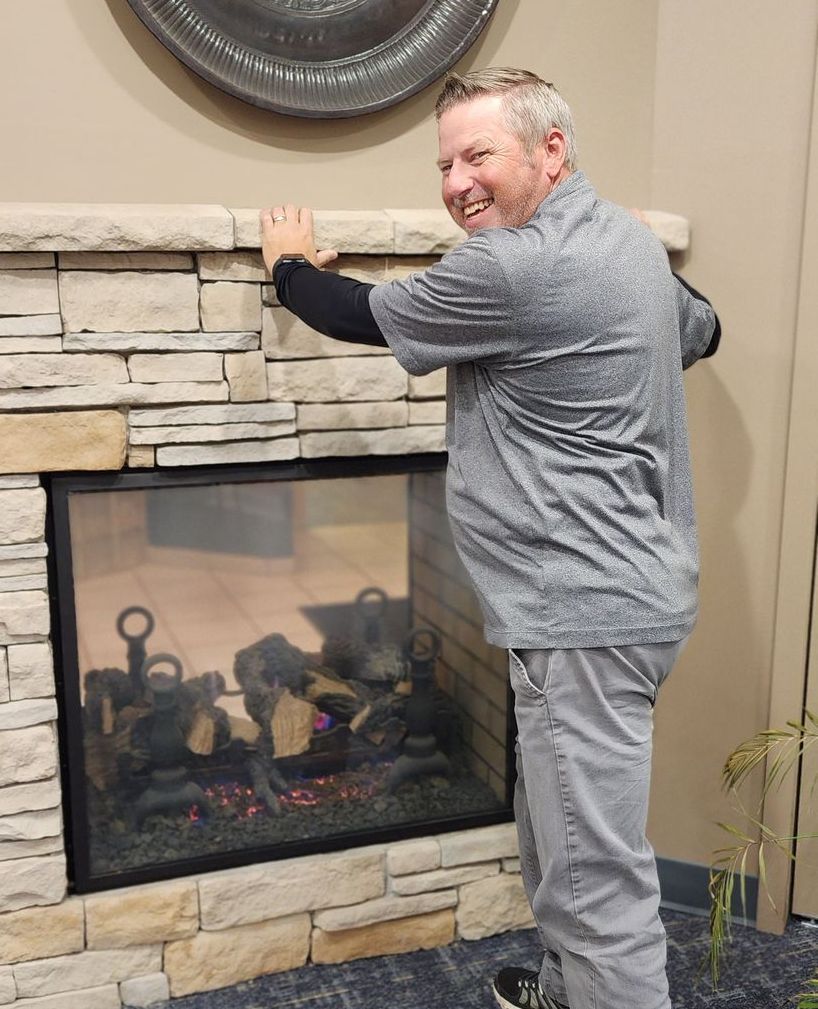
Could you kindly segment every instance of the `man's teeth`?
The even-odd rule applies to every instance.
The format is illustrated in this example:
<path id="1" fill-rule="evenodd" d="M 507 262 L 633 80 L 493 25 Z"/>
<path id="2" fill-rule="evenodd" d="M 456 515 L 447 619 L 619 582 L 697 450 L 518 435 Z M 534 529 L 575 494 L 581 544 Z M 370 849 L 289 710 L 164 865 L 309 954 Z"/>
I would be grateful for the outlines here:
<path id="1" fill-rule="evenodd" d="M 464 208 L 464 214 L 467 219 L 473 216 L 477 213 L 489 207 L 493 202 L 492 198 L 471 203 Z"/>

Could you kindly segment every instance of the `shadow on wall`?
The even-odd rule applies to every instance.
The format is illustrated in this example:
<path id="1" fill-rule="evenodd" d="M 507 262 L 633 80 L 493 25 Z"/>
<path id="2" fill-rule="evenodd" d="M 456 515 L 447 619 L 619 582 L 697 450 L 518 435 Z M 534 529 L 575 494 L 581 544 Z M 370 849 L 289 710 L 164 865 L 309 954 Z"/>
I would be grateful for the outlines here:
<path id="1" fill-rule="evenodd" d="M 754 612 L 745 551 L 737 529 L 737 518 L 745 507 L 751 484 L 753 452 L 749 433 L 728 385 L 720 378 L 716 364 L 707 361 L 694 365 L 685 378 L 701 556 L 700 610 L 697 625 L 676 671 L 669 678 L 656 712 L 655 780 L 661 783 L 661 794 L 655 796 L 650 829 L 658 853 L 669 857 L 708 863 L 712 849 L 724 840 L 714 822 L 725 818 L 725 800 L 720 790 L 721 768 L 730 747 L 763 727 L 767 713 L 771 638 Z M 727 353 L 735 334 L 726 333 L 720 355 Z"/>
<path id="2" fill-rule="evenodd" d="M 407 132 L 429 117 L 439 81 L 393 107 L 363 116 L 342 119 L 316 120 L 286 116 L 257 108 L 221 91 L 198 76 L 172 55 L 139 20 L 126 0 L 104 0 L 112 21 L 147 70 L 186 105 L 225 129 L 223 148 L 229 150 L 232 133 L 275 148 L 316 155 L 362 150 L 383 144 Z M 100 31 L 100 14 L 85 0 L 64 0 L 79 29 L 113 78 L 136 99 L 144 103 L 143 87 L 132 72 L 133 64 L 118 59 L 116 51 L 110 49 Z M 505 36 L 520 0 L 505 0 L 498 6 L 488 27 L 458 65 L 460 70 L 489 65 Z M 163 104 L 151 103 L 151 113 L 163 116 L 174 128 L 191 134 L 195 133 L 195 118 L 174 115 L 175 102 Z"/>

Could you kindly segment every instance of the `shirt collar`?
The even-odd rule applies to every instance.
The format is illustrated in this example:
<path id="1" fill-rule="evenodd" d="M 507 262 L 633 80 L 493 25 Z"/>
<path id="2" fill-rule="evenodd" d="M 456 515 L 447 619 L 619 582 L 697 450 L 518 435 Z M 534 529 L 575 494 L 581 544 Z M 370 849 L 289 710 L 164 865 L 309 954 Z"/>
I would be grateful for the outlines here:
<path id="1" fill-rule="evenodd" d="M 576 170 L 549 193 L 532 216 L 532 220 L 542 215 L 547 214 L 554 205 L 583 191 L 591 191 L 592 188 L 584 173 L 580 170 Z"/>

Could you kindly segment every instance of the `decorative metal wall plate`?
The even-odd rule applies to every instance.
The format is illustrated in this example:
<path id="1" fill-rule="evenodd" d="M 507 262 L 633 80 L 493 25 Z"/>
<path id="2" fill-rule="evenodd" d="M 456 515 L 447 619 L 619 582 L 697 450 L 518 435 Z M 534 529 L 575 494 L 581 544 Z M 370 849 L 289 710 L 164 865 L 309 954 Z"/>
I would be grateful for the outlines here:
<path id="1" fill-rule="evenodd" d="M 255 105 L 293 116 L 328 118 L 353 116 L 390 106 L 413 94 L 443 74 L 472 45 L 489 20 L 498 0 L 127 0 L 138 16 L 166 47 L 195 72 L 224 91 Z"/>

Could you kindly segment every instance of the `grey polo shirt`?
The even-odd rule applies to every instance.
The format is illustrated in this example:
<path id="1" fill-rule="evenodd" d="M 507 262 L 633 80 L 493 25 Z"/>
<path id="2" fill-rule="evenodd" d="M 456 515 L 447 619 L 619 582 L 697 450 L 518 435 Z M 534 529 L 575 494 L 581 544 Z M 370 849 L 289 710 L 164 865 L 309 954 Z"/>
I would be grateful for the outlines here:
<path id="1" fill-rule="evenodd" d="M 682 373 L 708 346 L 716 321 L 709 305 L 692 297 L 673 277 L 662 244 L 628 212 L 599 198 L 582 172 L 575 172 L 549 195 L 526 226 L 481 230 L 425 272 L 372 289 L 369 307 L 397 359 L 413 375 L 448 366 L 447 504 L 457 549 L 473 581 L 482 608 L 488 642 L 511 648 L 590 647 L 678 640 L 691 631 L 697 610 L 697 550 Z"/>

